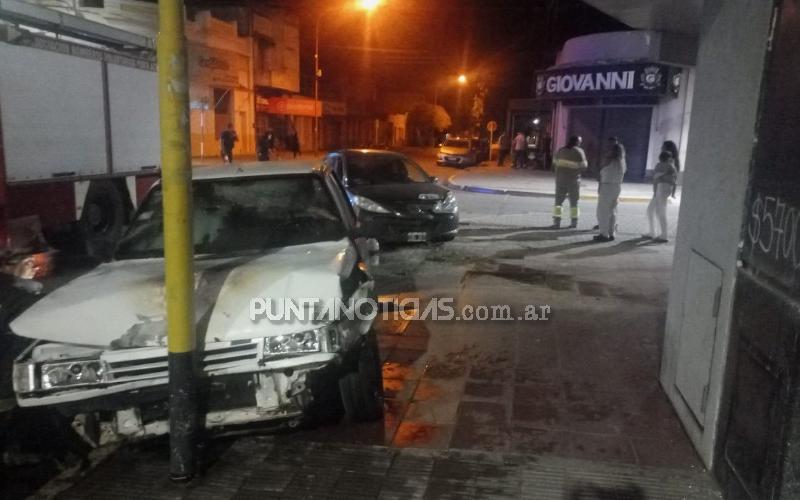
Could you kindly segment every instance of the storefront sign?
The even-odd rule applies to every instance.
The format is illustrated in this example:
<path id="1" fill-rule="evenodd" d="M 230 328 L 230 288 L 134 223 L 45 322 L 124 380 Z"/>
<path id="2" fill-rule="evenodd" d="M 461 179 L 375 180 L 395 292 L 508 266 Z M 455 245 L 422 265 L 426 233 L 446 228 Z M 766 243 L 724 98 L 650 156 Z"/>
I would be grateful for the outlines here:
<path id="1" fill-rule="evenodd" d="M 535 90 L 537 98 L 600 97 L 607 96 L 656 96 L 666 94 L 671 76 L 679 70 L 665 65 L 653 63 L 639 63 L 633 64 L 578 67 L 548 70 L 537 73 Z"/>
<path id="2" fill-rule="evenodd" d="M 273 97 L 267 98 L 259 96 L 256 99 L 256 111 L 272 114 L 299 116 L 313 116 L 316 114 L 321 117 L 323 107 L 321 103 L 315 106 L 315 102 L 313 99 L 303 98 Z"/>
<path id="3" fill-rule="evenodd" d="M 263 113 L 269 113 L 269 104 L 270 100 L 268 98 L 258 95 L 256 95 L 255 99 L 255 103 L 256 111 Z"/>

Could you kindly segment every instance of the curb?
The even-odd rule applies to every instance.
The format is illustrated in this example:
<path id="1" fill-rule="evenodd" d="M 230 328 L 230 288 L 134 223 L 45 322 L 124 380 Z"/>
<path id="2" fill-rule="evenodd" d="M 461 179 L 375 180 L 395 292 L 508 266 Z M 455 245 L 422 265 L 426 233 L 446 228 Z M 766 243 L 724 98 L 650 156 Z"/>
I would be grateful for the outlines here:
<path id="1" fill-rule="evenodd" d="M 523 191 L 498 188 L 491 188 L 476 186 L 457 184 L 451 180 L 458 174 L 452 174 L 446 181 L 446 186 L 463 191 L 490 194 L 497 194 L 526 197 L 548 197 L 552 198 L 556 195 L 551 192 Z M 634 196 L 621 196 L 618 198 L 620 202 L 641 203 L 648 203 L 652 197 Z M 581 194 L 580 198 L 587 200 L 597 200 L 599 195 L 592 193 L 588 194 Z"/>

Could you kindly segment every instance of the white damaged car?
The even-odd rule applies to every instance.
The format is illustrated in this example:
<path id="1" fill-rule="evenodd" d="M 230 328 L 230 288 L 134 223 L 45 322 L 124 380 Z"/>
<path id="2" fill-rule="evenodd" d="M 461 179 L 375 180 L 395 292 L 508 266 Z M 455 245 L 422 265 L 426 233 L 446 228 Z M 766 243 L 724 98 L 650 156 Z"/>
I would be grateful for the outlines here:
<path id="1" fill-rule="evenodd" d="M 307 420 L 338 418 L 346 411 L 354 420 L 379 419 L 383 412 L 381 366 L 371 318 L 345 317 L 323 320 L 316 313 L 276 319 L 277 307 L 270 317 L 251 317 L 253 299 L 274 304 L 311 299 L 327 300 L 375 299 L 371 266 L 377 262 L 377 242 L 359 237 L 356 218 L 338 182 L 321 166 L 289 162 L 258 166 L 195 168 L 193 174 L 193 216 L 195 315 L 198 348 L 196 364 L 201 379 L 200 402 L 207 428 L 285 418 L 292 425 Z M 73 426 L 90 442 L 100 444 L 110 439 L 168 433 L 167 362 L 161 189 L 157 183 L 142 203 L 130 227 L 116 249 L 115 258 L 49 294 L 11 323 L 14 334 L 35 340 L 14 363 L 14 387 L 20 407 L 49 406 L 74 419 Z"/>

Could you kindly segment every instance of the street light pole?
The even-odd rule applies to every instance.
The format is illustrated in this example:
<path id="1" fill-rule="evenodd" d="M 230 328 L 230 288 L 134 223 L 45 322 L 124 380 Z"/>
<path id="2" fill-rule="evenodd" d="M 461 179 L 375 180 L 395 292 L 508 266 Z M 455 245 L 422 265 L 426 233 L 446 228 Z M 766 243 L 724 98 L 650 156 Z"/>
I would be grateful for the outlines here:
<path id="1" fill-rule="evenodd" d="M 189 86 L 186 45 L 184 30 L 184 0 L 162 0 L 158 2 L 159 24 L 157 55 L 161 150 L 161 183 L 163 195 L 164 267 L 168 350 L 170 459 L 170 479 L 177 481 L 191 480 L 195 473 L 195 443 L 199 426 L 195 369 L 195 341 L 193 295 L 194 288 L 191 201 L 191 158 L 189 134 Z"/>
<path id="2" fill-rule="evenodd" d="M 325 14 L 331 11 L 341 9 L 338 7 L 330 7 L 323 10 L 317 15 L 315 23 L 315 40 L 314 61 L 315 65 L 314 72 L 314 99 L 315 103 L 314 108 L 314 147 L 315 155 L 319 150 L 319 116 L 322 112 L 319 108 L 319 86 L 321 77 L 319 50 L 320 26 L 322 18 Z M 360 0 L 357 5 L 358 8 L 370 14 L 381 2 L 380 0 Z"/>
<path id="3" fill-rule="evenodd" d="M 320 78 L 319 55 L 319 32 L 321 19 L 323 15 L 328 10 L 326 10 L 317 15 L 315 26 L 315 30 L 314 75 L 314 124 L 313 128 L 314 140 L 314 153 L 317 154 L 319 150 L 319 107 L 319 82 Z"/>

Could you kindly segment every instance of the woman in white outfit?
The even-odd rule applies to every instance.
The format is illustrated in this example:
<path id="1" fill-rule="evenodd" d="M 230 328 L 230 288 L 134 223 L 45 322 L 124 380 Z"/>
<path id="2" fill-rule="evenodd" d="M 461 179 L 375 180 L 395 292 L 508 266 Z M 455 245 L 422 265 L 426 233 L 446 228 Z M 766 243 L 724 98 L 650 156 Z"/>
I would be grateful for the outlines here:
<path id="1" fill-rule="evenodd" d="M 656 166 L 653 174 L 654 194 L 647 208 L 647 214 L 649 226 L 649 233 L 642 236 L 651 239 L 659 243 L 665 243 L 668 241 L 667 224 L 667 217 L 666 210 L 668 197 L 672 194 L 677 181 L 677 171 L 672 154 L 663 150 L 659 156 L 659 162 Z M 660 232 L 656 236 L 655 229 L 655 219 L 658 219 Z"/>

